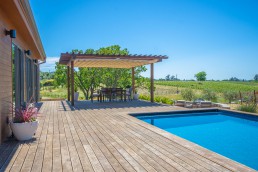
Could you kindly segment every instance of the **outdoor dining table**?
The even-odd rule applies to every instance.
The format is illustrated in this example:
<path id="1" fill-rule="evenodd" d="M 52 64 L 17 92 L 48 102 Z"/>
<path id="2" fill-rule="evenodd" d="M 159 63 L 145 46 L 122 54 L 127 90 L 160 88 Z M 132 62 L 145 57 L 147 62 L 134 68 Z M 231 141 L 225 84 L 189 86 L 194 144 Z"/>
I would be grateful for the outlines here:
<path id="1" fill-rule="evenodd" d="M 121 88 L 102 88 L 100 91 L 100 102 L 104 101 L 104 100 L 106 96 L 109 100 L 110 102 L 115 95 L 115 97 L 116 99 L 118 95 L 122 101 L 124 99 L 125 102 L 126 100 L 126 90 L 125 90 Z"/>

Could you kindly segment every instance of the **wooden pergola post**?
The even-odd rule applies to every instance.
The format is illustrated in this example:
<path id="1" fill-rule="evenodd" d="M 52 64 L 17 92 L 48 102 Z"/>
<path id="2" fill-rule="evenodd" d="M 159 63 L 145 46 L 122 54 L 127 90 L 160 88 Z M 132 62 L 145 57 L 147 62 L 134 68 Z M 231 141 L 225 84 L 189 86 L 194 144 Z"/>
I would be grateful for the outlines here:
<path id="1" fill-rule="evenodd" d="M 132 92 L 134 95 L 135 91 L 135 77 L 134 79 L 135 75 L 135 71 L 133 66 L 132 69 Z"/>
<path id="2" fill-rule="evenodd" d="M 74 61 L 71 61 L 71 105 L 74 106 Z"/>
<path id="3" fill-rule="evenodd" d="M 70 66 L 67 66 L 67 97 L 68 101 L 72 100 L 70 98 Z"/>
<path id="4" fill-rule="evenodd" d="M 150 95 L 151 101 L 153 104 L 154 100 L 154 65 L 155 64 L 151 63 L 150 78 L 151 85 L 149 86 L 151 87 L 150 90 Z"/>

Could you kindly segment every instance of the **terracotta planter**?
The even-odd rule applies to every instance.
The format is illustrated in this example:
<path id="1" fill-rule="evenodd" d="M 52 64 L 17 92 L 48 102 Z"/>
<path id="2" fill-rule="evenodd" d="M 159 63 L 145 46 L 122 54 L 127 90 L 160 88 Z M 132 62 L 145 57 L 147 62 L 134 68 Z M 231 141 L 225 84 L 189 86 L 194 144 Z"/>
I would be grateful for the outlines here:
<path id="1" fill-rule="evenodd" d="M 13 133 L 17 140 L 22 141 L 28 140 L 32 138 L 36 131 L 38 127 L 39 122 L 38 121 L 34 121 L 32 122 L 16 123 L 11 122 L 10 124 L 11 130 L 12 128 Z"/>

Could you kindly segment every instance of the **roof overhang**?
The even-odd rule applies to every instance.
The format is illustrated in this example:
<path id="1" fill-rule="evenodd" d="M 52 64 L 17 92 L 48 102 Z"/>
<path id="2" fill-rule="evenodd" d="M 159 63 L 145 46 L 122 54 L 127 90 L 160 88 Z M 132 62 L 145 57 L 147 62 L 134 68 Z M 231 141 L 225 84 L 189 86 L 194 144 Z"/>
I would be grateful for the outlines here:
<path id="1" fill-rule="evenodd" d="M 2 10 L 4 15 L 7 22 L 10 21 L 11 23 L 10 27 L 13 27 L 10 29 L 15 29 L 17 32 L 17 38 L 13 40 L 14 42 L 19 40 L 16 39 L 18 38 L 24 40 L 22 41 L 27 43 L 25 47 L 31 50 L 33 58 L 38 59 L 43 61 L 46 59 L 46 55 L 40 38 L 34 18 L 32 11 L 29 4 L 28 0 L 0 0 L 0 10 Z"/>
<path id="2" fill-rule="evenodd" d="M 141 66 L 158 62 L 160 62 L 164 59 L 166 59 L 169 57 L 165 56 L 145 55 L 109 55 L 89 54 L 78 54 L 62 53 L 59 62 L 60 64 L 70 66 L 70 65 L 73 60 L 74 64 L 74 67 L 85 67 L 106 68 L 130 68 L 134 67 Z"/>

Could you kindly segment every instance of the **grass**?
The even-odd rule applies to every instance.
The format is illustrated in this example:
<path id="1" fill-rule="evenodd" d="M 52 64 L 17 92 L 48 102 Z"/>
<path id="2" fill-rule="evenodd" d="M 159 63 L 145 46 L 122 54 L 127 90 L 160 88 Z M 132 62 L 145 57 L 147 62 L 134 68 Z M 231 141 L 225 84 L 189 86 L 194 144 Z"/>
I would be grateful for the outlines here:
<path id="1" fill-rule="evenodd" d="M 229 90 L 232 91 L 238 92 L 240 91 L 244 92 L 258 90 L 258 82 L 246 82 L 220 81 L 204 81 L 200 82 L 194 81 L 155 81 L 155 85 L 170 86 L 176 88 L 190 88 L 196 90 L 200 90 L 209 89 L 214 91 L 218 93 L 222 93 Z"/>
<path id="2" fill-rule="evenodd" d="M 40 91 L 40 95 L 42 99 L 67 99 L 67 88 L 65 87 L 61 87 L 45 86 L 47 87 L 42 87 Z M 79 89 L 79 100 L 85 100 L 85 99 L 82 92 Z"/>

